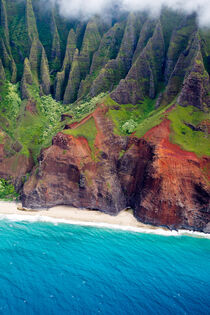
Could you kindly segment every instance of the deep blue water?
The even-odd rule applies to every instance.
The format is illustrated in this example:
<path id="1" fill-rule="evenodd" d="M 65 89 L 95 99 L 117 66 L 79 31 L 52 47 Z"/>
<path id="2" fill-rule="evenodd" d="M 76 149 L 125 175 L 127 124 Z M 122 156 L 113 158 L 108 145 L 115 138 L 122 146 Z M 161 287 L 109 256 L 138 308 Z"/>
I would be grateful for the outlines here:
<path id="1" fill-rule="evenodd" d="M 210 314 L 210 240 L 194 238 L 185 236 L 175 237 L 169 237 L 143 234 L 89 227 L 74 226 L 66 224 L 53 225 L 52 223 L 44 223 L 38 222 L 32 223 L 1 220 L 0 225 L 0 314 L 98 314 Z"/>

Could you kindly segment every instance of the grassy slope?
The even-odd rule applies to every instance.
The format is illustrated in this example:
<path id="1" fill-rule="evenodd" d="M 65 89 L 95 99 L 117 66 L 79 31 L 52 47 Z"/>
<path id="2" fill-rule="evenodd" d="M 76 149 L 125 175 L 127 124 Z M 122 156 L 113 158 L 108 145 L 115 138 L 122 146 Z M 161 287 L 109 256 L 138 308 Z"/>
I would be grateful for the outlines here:
<path id="1" fill-rule="evenodd" d="M 94 120 L 93 118 L 89 118 L 85 123 L 81 125 L 77 128 L 73 129 L 68 129 L 63 131 L 63 133 L 74 136 L 75 137 L 85 137 L 87 140 L 92 151 L 94 152 L 94 144 L 97 131 Z"/>
<path id="2" fill-rule="evenodd" d="M 161 120 L 165 111 L 169 106 L 163 108 L 155 109 L 155 104 L 156 100 L 152 100 L 148 98 L 144 100 L 144 102 L 135 106 L 131 104 L 125 105 L 120 105 L 115 102 L 109 97 L 108 97 L 105 102 L 110 108 L 108 112 L 108 116 L 114 123 L 114 130 L 115 134 L 122 135 L 128 135 L 134 132 L 137 137 L 142 137 L 150 129 L 161 122 Z M 135 122 L 136 127 L 131 132 L 127 132 L 124 128 L 125 123 L 131 121 L 131 120 Z M 118 110 L 114 109 L 118 107 Z"/>
<path id="3" fill-rule="evenodd" d="M 201 111 L 193 106 L 186 107 L 182 107 L 178 105 L 166 116 L 171 120 L 171 135 L 170 139 L 172 143 L 176 143 L 185 150 L 196 153 L 199 156 L 210 155 L 210 150 L 209 145 L 210 137 L 206 132 L 200 131 L 196 131 L 186 125 L 189 124 L 196 127 L 205 120 L 210 119 L 210 115 Z M 143 103 L 136 106 L 130 105 L 119 105 L 110 98 L 108 97 L 105 102 L 110 108 L 108 112 L 108 115 L 114 124 L 114 132 L 119 135 L 127 135 L 130 133 L 123 131 L 123 125 L 131 120 L 136 121 L 136 126 L 133 131 L 137 137 L 142 137 L 149 130 L 160 123 L 166 115 L 165 111 L 173 104 L 156 109 L 154 109 L 155 100 L 146 99 Z M 118 106 L 118 110 L 114 109 Z"/>
<path id="4" fill-rule="evenodd" d="M 192 106 L 184 107 L 178 106 L 167 116 L 171 121 L 171 141 L 179 145 L 184 149 L 191 152 L 195 152 L 199 156 L 206 155 L 210 155 L 210 148 L 209 143 L 210 139 L 209 135 L 205 132 L 198 131 L 194 131 L 189 127 L 185 124 L 190 124 L 195 127 L 196 127 L 202 122 L 208 119 L 210 119 L 210 115 L 203 112 L 199 110 Z"/>

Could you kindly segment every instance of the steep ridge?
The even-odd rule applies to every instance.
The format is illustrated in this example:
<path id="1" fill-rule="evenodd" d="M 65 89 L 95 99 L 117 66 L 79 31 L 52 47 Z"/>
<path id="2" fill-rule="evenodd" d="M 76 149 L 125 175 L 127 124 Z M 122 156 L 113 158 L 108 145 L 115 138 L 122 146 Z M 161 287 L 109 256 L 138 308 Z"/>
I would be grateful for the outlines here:
<path id="1" fill-rule="evenodd" d="M 54 6 L 44 13 L 40 8 L 40 1 L 0 0 L 0 7 L 0 171 L 0 177 L 14 184 L 21 197 L 24 206 L 30 208 L 40 208 L 63 204 L 99 210 L 115 215 L 126 207 L 132 207 L 137 218 L 143 222 L 175 228 L 185 228 L 210 232 L 209 191 L 209 156 L 210 58 L 210 30 L 199 28 L 195 14 L 188 16 L 164 8 L 158 18 L 152 19 L 144 12 L 124 13 L 107 20 L 97 16 L 83 22 L 72 19 L 64 19 Z"/>

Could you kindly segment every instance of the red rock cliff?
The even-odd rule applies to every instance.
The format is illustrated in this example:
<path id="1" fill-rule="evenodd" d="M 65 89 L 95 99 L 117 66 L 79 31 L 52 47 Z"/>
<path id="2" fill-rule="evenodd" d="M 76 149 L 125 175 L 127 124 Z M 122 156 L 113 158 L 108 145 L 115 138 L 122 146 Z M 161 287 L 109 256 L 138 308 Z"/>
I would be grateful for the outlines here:
<path id="1" fill-rule="evenodd" d="M 97 133 L 94 144 L 96 154 L 94 158 L 87 140 L 83 137 L 75 137 L 60 132 L 53 140 L 53 145 L 47 149 L 43 150 L 39 160 L 39 166 L 34 169 L 31 177 L 24 187 L 22 198 L 24 206 L 32 208 L 43 207 L 49 207 L 60 204 L 66 204 L 78 207 L 100 210 L 114 215 L 127 207 L 132 207 L 137 218 L 146 223 L 174 228 L 185 228 L 205 231 L 209 229 L 210 214 L 208 206 L 209 189 L 206 178 L 202 170 L 208 165 L 208 159 L 203 158 L 199 159 L 196 155 L 183 150 L 169 141 L 170 127 L 170 121 L 166 118 L 159 125 L 147 132 L 143 138 L 139 139 L 134 136 L 126 137 L 116 136 L 113 131 L 113 124 L 106 115 L 107 107 L 100 105 L 88 119 L 93 118 L 97 129 Z"/>

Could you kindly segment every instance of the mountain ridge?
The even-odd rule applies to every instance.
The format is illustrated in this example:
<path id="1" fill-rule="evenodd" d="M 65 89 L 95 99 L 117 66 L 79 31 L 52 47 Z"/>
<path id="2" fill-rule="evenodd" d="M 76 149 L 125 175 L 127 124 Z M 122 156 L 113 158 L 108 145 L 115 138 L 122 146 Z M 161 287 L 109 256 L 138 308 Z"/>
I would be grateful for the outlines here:
<path id="1" fill-rule="evenodd" d="M 209 192 L 209 162 L 210 48 L 209 44 L 210 30 L 199 28 L 195 14 L 185 15 L 164 8 L 158 18 L 152 19 L 147 14 L 140 12 L 119 15 L 112 20 L 106 21 L 96 15 L 86 22 L 67 19 L 60 16 L 56 8 L 42 13 L 38 1 L 29 0 L 20 2 L 11 0 L 7 1 L 1 0 L 0 85 L 0 177 L 14 184 L 21 197 L 24 206 L 30 208 L 51 207 L 58 204 L 68 204 L 107 212 L 115 215 L 126 207 L 132 207 L 136 217 L 144 222 L 176 228 L 181 227 L 204 231 L 210 231 Z"/>

